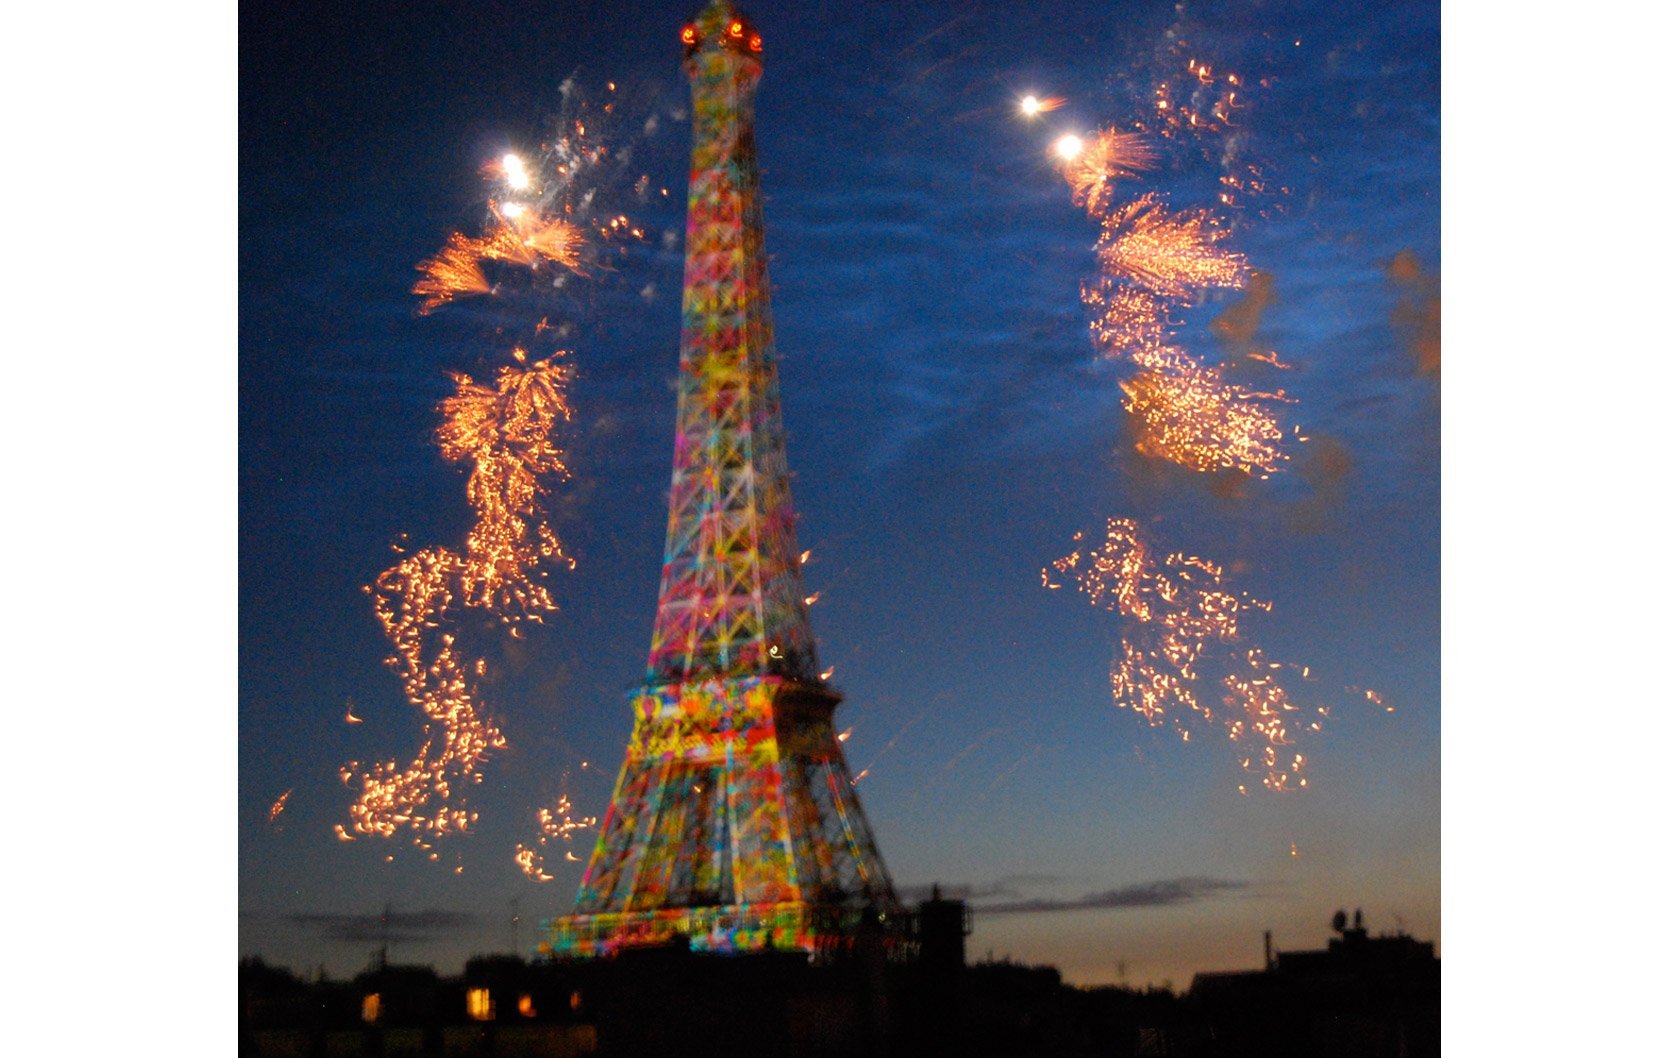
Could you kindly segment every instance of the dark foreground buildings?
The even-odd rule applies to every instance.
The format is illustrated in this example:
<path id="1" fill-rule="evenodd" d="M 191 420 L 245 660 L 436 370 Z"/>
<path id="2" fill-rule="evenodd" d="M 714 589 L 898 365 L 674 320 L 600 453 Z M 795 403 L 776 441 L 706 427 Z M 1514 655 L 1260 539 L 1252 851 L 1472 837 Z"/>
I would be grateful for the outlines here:
<path id="1" fill-rule="evenodd" d="M 500 1055 L 505 1058 L 665 1055 L 798 1056 L 1188 1056 L 1200 1058 L 1415 1058 L 1440 1053 L 1440 962 L 1431 945 L 1401 934 L 1376 936 L 1340 915 L 1325 950 L 1272 953 L 1259 971 L 1197 975 L 1189 992 L 1069 987 L 1056 969 L 1003 962 L 965 963 L 966 907 L 935 897 L 906 922 L 903 940 L 864 941 L 818 962 L 791 951 L 719 956 L 681 946 L 626 952 L 617 958 L 529 962 L 506 955 L 473 959 L 459 977 L 443 979 L 428 968 L 375 966 L 352 980 L 307 982 L 253 960 L 241 963 L 239 1053 L 245 1057 Z"/>

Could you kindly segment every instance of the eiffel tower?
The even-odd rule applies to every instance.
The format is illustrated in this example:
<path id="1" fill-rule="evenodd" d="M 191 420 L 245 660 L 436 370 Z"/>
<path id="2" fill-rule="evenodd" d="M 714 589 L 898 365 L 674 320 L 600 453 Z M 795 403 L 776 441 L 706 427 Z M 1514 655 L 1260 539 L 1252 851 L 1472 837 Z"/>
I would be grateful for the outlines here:
<path id="1" fill-rule="evenodd" d="M 646 680 L 631 696 L 635 729 L 572 915 L 551 919 L 543 953 L 562 956 L 610 955 L 628 947 L 670 944 L 681 935 L 695 951 L 829 950 L 866 931 L 896 928 L 899 906 L 857 797 L 831 719 L 841 697 L 823 685 L 801 579 L 774 352 L 751 106 L 762 68 L 762 37 L 727 0 L 712 0 L 682 32 L 694 109 L 676 441 L 664 564 Z"/>

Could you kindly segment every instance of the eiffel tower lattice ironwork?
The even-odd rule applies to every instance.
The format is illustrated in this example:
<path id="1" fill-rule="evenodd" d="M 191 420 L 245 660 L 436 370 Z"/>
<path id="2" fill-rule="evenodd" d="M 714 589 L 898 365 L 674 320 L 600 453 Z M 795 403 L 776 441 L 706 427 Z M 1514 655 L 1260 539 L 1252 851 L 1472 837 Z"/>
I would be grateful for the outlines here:
<path id="1" fill-rule="evenodd" d="M 753 95 L 762 71 L 760 35 L 729 2 L 714 0 L 682 31 L 694 108 L 676 441 L 665 557 L 646 682 L 631 695 L 635 729 L 572 915 L 552 919 L 544 952 L 567 956 L 612 954 L 626 947 L 668 944 L 681 935 L 696 949 L 734 951 L 770 948 L 816 952 L 897 919 L 897 900 L 854 789 L 831 718 L 840 699 L 818 676 L 815 642 L 803 593 L 779 399 L 752 117 Z"/>

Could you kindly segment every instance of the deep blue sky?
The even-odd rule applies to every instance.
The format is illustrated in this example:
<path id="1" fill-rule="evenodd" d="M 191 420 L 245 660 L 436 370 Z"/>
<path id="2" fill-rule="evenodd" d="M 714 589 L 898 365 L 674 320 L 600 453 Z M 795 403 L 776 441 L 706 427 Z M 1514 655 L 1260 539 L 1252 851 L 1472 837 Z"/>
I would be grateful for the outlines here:
<path id="1" fill-rule="evenodd" d="M 838 717 L 884 857 L 906 893 L 936 881 L 1005 900 L 1087 901 L 1103 908 L 977 917 L 974 949 L 1059 964 L 1077 981 L 1187 981 L 1193 970 L 1256 966 L 1265 928 L 1286 948 L 1318 946 L 1337 907 L 1360 905 L 1374 925 L 1440 939 L 1439 391 L 1391 319 L 1408 295 L 1383 270 L 1403 250 L 1440 269 L 1439 20 L 1435 5 L 1223 4 L 748 6 L 767 42 L 757 122 L 786 421 L 821 655 L 847 699 Z M 681 230 L 688 144 L 678 32 L 692 4 L 243 5 L 240 25 L 239 950 L 296 966 L 356 970 L 377 942 L 363 926 L 388 902 L 407 922 L 392 957 L 453 969 L 470 953 L 508 946 L 511 899 L 525 924 L 570 908 L 578 867 L 536 886 L 511 858 L 563 781 L 584 813 L 603 809 L 631 724 L 622 693 L 641 676 L 654 609 L 669 469 L 681 262 L 659 233 Z M 483 372 L 507 347 L 482 306 L 416 317 L 412 265 L 481 215 L 480 162 L 539 140 L 567 77 L 598 98 L 611 80 L 626 101 L 630 168 L 673 193 L 634 212 L 655 235 L 564 305 L 578 322 L 574 481 L 559 526 L 580 567 L 554 579 L 561 610 L 506 663 L 491 703 L 512 745 L 486 765 L 478 833 L 440 846 L 444 864 L 425 863 L 407 845 L 334 840 L 351 795 L 336 778 L 343 762 L 412 754 L 421 726 L 381 663 L 386 646 L 360 588 L 389 563 L 392 538 L 457 546 L 469 522 L 459 471 L 442 464 L 428 438 L 450 369 Z M 1232 240 L 1277 281 L 1259 336 L 1292 365 L 1290 421 L 1346 450 L 1350 470 L 1330 477 L 1302 463 L 1233 497 L 1126 455 L 1113 371 L 1095 361 L 1077 294 L 1095 235 L 1043 155 L 1054 133 L 1128 120 L 1172 33 L 1254 85 L 1251 151 L 1291 193 L 1269 217 L 1243 217 Z M 1270 654 L 1387 694 L 1393 715 L 1345 705 L 1309 751 L 1314 788 L 1291 796 L 1239 798 L 1231 752 L 1212 736 L 1181 746 L 1107 700 L 1113 623 L 1069 593 L 1043 591 L 1038 570 L 1113 514 L 1141 518 L 1164 544 L 1242 565 L 1241 585 L 1277 607 L 1253 632 Z M 1206 202 L 1214 170 L 1187 157 L 1151 181 L 1185 204 Z M 1013 111 L 1025 91 L 1067 96 L 1069 105 L 1032 125 Z M 1217 357 L 1207 322 L 1229 297 L 1187 314 L 1186 342 Z M 272 826 L 268 807 L 289 788 L 288 808 Z"/>

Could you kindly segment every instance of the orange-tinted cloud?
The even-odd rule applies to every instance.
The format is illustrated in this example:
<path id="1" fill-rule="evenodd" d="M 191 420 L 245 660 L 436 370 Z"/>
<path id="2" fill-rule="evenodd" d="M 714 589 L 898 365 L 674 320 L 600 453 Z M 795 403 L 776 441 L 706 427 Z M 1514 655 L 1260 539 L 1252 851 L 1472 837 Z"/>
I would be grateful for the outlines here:
<path id="1" fill-rule="evenodd" d="M 1295 532 L 1305 536 L 1325 532 L 1345 498 L 1347 480 L 1352 476 L 1355 466 L 1352 453 L 1333 437 L 1318 435 L 1301 448 L 1295 460 L 1297 473 L 1310 489 L 1309 495 L 1288 507 L 1288 525 Z"/>
<path id="2" fill-rule="evenodd" d="M 1441 369 L 1441 301 L 1440 276 L 1425 272 L 1414 252 L 1409 249 L 1402 251 L 1385 265 L 1385 275 L 1400 290 L 1400 298 L 1391 315 L 1391 325 L 1413 354 L 1419 375 L 1438 377 Z"/>
<path id="3" fill-rule="evenodd" d="M 1256 334 L 1264 311 L 1275 302 L 1275 282 L 1272 274 L 1264 271 L 1255 271 L 1250 276 L 1241 298 L 1234 302 L 1217 315 L 1210 323 L 1210 329 L 1220 340 L 1245 352 Z"/>

